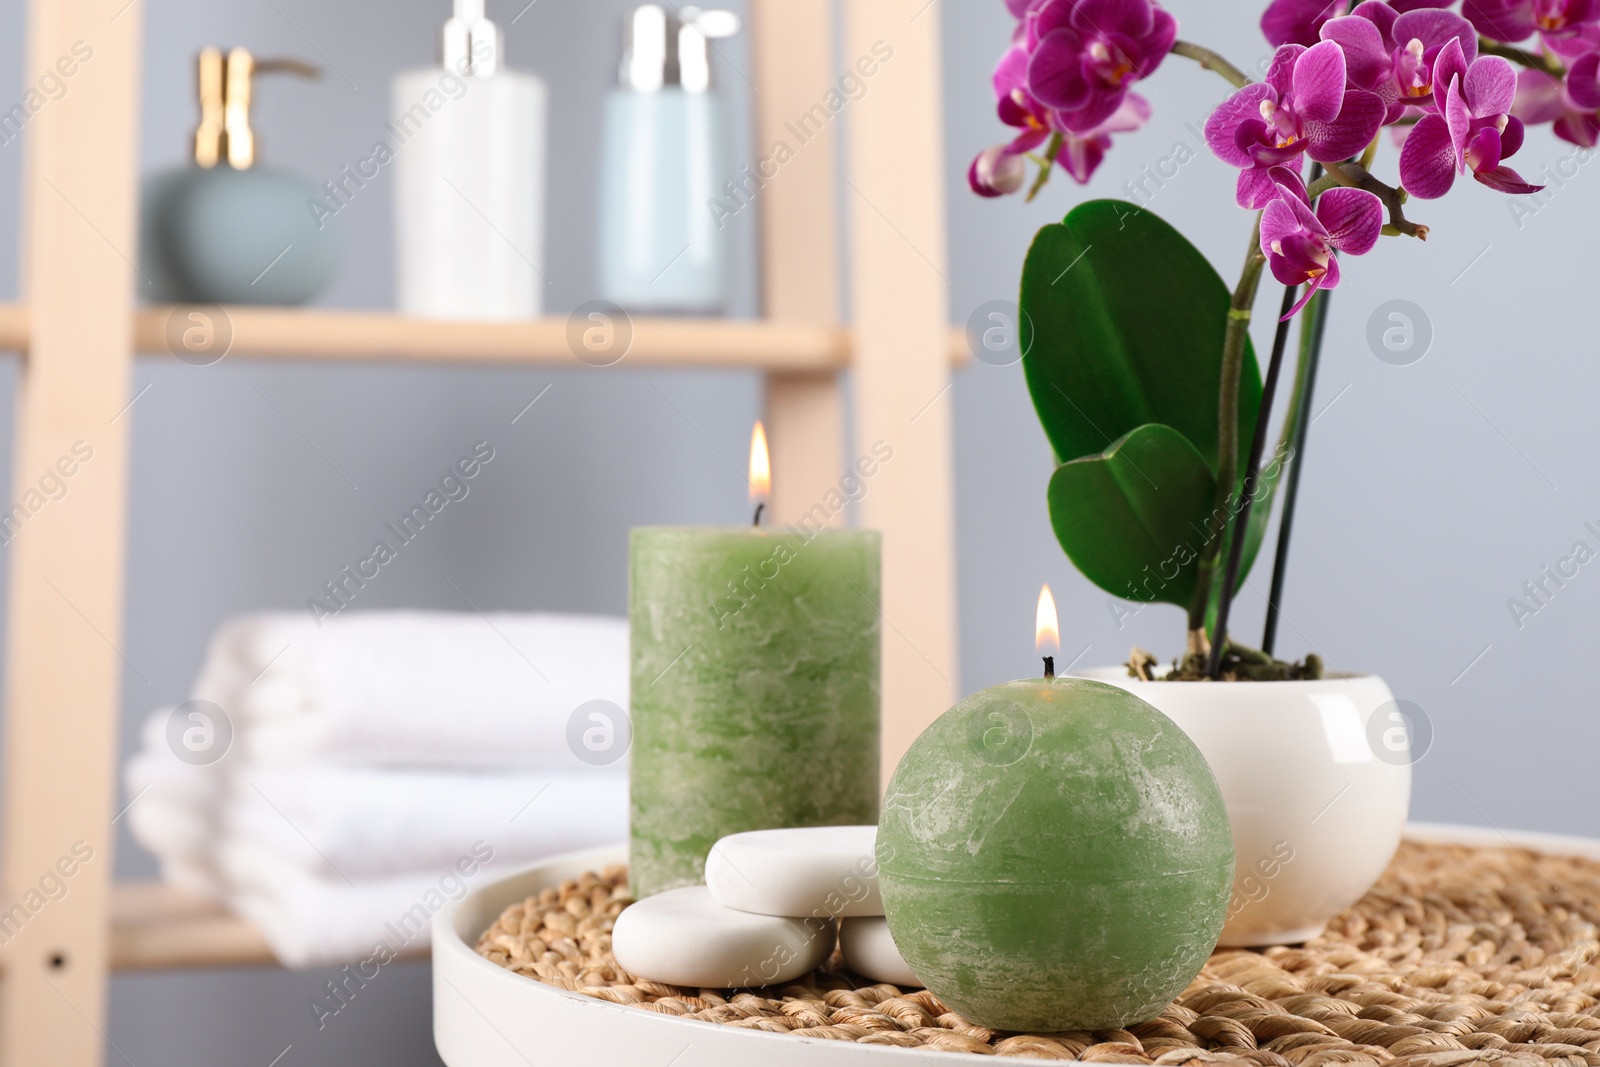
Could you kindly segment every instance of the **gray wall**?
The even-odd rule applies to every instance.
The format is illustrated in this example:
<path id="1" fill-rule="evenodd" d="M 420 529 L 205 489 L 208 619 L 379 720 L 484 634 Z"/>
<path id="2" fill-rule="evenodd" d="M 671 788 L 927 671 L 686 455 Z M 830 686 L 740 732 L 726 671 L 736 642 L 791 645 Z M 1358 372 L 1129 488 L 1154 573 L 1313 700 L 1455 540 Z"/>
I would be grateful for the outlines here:
<path id="1" fill-rule="evenodd" d="M 1594 319 L 1588 263 L 1600 205 L 1588 167 L 1519 229 L 1503 198 L 1473 184 L 1411 213 L 1435 227 L 1428 244 L 1387 239 L 1373 256 L 1349 263 L 1333 309 L 1320 397 L 1331 405 L 1313 429 L 1281 651 L 1318 650 L 1333 666 L 1378 672 L 1431 716 L 1437 740 L 1417 769 L 1417 818 L 1592 833 L 1591 757 L 1600 738 L 1584 650 L 1600 587 L 1587 568 L 1519 631 L 1505 603 L 1600 519 L 1591 473 L 1598 441 L 1587 417 L 1600 377 L 1588 331 Z M 184 697 L 211 629 L 233 612 L 297 607 L 476 439 L 491 439 L 499 453 L 468 499 L 362 594 L 361 606 L 463 608 L 452 581 L 484 608 L 623 611 L 625 531 L 638 523 L 737 521 L 745 511 L 743 482 L 712 449 L 739 456 L 760 403 L 752 374 L 294 366 L 229 360 L 205 370 L 154 357 L 139 364 L 129 542 L 124 743 L 147 710 Z M 443 1 L 145 0 L 144 167 L 179 163 L 193 119 L 191 58 L 198 45 L 246 43 L 260 55 L 296 54 L 334 67 L 320 83 L 263 82 L 257 124 L 266 161 L 320 181 L 367 152 L 385 117 L 389 74 L 430 60 Z M 1178 611 L 1154 606 L 1119 630 L 1105 597 L 1075 574 L 1050 536 L 1043 497 L 1052 462 L 1016 369 L 975 365 L 954 386 L 963 692 L 1033 671 L 1031 619 L 1038 583 L 1049 580 L 1061 601 L 1067 658 L 1114 663 L 1137 643 L 1170 658 L 1182 637 Z M 1146 89 L 1158 113 L 1149 130 L 1123 140 L 1087 193 L 1059 177 L 1036 203 L 978 201 L 963 189 L 970 155 L 1004 135 L 994 118 L 987 76 L 1010 31 L 999 0 L 943 0 L 952 319 L 959 323 L 984 300 L 1011 296 L 1031 232 L 1087 196 L 1108 196 L 1185 145 L 1197 155 L 1151 201 L 1231 275 L 1242 254 L 1250 219 L 1230 205 L 1233 172 L 1207 155 L 1193 129 L 1226 87 L 1175 57 Z M 135 1064 L 267 1063 L 291 1044 L 284 1066 L 362 1061 L 432 1064 L 426 967 L 394 968 L 319 1033 L 306 1003 L 326 976 L 268 971 L 117 978 L 109 1038 Z M 613 69 L 619 0 L 536 0 L 508 30 L 511 60 L 548 78 L 554 104 L 547 308 L 560 313 L 592 295 L 598 106 Z M 381 178 L 346 212 L 350 254 L 326 305 L 384 307 L 391 300 L 389 189 Z M 1382 364 L 1364 341 L 1369 316 L 1392 297 L 1420 304 L 1436 331 L 1431 353 L 1409 368 Z M 1264 54 L 1249 6 L 1172 0 L 1185 32 L 1250 64 Z M 19 144 L 0 147 L 0 295 L 14 295 Z M 0 15 L 0 96 L 20 95 L 21 4 Z M 746 52 L 731 41 L 719 73 L 740 118 L 747 116 Z M 1514 163 L 1534 175 L 1569 151 L 1541 130 Z M 1264 567 L 1241 603 L 1237 629 L 1249 636 L 1260 627 Z M 149 877 L 153 862 L 125 837 L 116 860 L 121 877 Z M 508 24 L 522 3 L 491 0 L 491 15 Z M 510 419 L 547 384 L 551 393 L 513 427 Z M 754 216 L 735 221 L 748 263 Z M 753 287 L 744 271 L 737 311 L 753 309 Z M 11 404 L 0 402 L 0 440 L 9 440 Z M 12 392 L 15 365 L 5 363 L 0 388 Z"/>

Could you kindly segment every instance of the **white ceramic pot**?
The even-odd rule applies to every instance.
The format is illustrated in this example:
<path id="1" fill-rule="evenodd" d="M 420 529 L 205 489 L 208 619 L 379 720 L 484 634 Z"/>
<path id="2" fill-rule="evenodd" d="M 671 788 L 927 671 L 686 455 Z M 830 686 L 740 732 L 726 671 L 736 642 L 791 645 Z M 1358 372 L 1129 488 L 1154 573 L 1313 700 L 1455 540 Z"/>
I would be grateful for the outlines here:
<path id="1" fill-rule="evenodd" d="M 1084 671 L 1081 675 L 1130 690 L 1174 720 L 1199 747 L 1215 773 L 1230 816 L 1236 851 L 1235 889 L 1219 945 L 1237 947 L 1297 943 L 1317 935 L 1335 914 L 1357 901 L 1377 880 L 1397 849 L 1408 813 L 1411 787 L 1410 748 L 1388 686 L 1375 676 L 1339 676 L 1317 681 L 1210 683 L 1136 681 L 1121 667 Z"/>

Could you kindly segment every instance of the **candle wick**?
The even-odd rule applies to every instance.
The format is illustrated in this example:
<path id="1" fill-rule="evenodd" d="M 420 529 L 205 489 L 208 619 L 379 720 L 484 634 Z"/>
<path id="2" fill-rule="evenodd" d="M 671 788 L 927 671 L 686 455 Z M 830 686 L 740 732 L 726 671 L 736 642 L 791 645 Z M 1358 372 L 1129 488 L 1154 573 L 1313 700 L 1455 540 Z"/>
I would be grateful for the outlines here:
<path id="1" fill-rule="evenodd" d="M 762 514 L 765 507 L 765 502 L 758 502 L 755 511 L 752 526 L 760 527 Z"/>
<path id="2" fill-rule="evenodd" d="M 1053 680 L 1055 676 L 1054 656 L 1043 656 L 1044 670 L 1044 678 L 1047 680 Z"/>

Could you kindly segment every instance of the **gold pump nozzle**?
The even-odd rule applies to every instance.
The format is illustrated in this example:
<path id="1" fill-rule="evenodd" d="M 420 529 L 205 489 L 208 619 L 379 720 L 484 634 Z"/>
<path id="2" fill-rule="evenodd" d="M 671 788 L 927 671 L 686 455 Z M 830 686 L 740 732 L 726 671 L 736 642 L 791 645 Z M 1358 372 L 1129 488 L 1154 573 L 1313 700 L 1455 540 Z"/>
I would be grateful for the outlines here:
<path id="1" fill-rule="evenodd" d="M 255 138 L 249 123 L 253 75 L 259 73 L 289 73 L 312 79 L 320 77 L 320 69 L 296 59 L 255 60 L 247 49 L 235 46 L 224 58 L 218 47 L 206 46 L 198 56 L 198 87 L 201 117 L 195 136 L 194 156 L 197 166 L 209 169 L 224 161 L 233 169 L 249 169 L 255 161 Z"/>

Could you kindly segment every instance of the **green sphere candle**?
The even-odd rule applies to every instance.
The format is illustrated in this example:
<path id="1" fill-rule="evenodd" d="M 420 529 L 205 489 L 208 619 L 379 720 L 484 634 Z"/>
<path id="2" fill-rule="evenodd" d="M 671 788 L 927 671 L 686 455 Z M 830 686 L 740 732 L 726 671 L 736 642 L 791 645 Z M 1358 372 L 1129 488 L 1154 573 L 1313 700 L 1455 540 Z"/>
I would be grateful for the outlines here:
<path id="1" fill-rule="evenodd" d="M 892 938 L 915 975 L 952 1008 L 985 1027 L 1022 1031 L 1113 1029 L 1155 1017 L 1200 972 L 1223 927 L 1234 868 L 1233 844 L 1223 801 L 1211 770 L 1190 738 L 1155 708 L 1122 689 L 1082 679 L 1048 679 L 1007 683 L 973 695 L 946 712 L 918 737 L 898 766 L 886 791 L 877 842 L 880 887 Z"/>
<path id="2" fill-rule="evenodd" d="M 876 531 L 792 527 L 776 530 L 753 527 L 733 528 L 655 527 L 632 530 L 630 550 L 631 691 L 633 726 L 631 777 L 630 877 L 635 898 L 702 881 L 705 858 L 717 838 L 755 829 L 876 823 L 879 802 L 880 536 Z"/>

